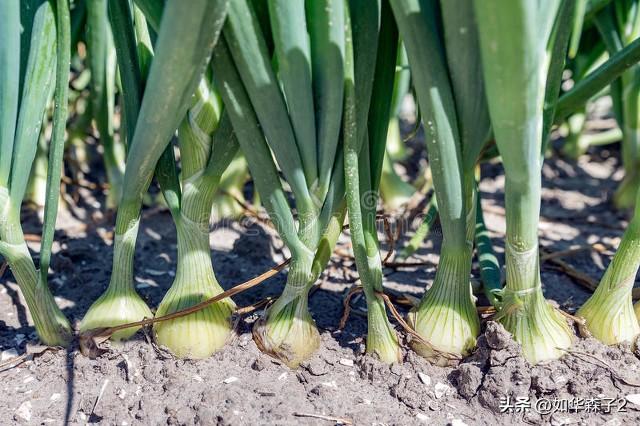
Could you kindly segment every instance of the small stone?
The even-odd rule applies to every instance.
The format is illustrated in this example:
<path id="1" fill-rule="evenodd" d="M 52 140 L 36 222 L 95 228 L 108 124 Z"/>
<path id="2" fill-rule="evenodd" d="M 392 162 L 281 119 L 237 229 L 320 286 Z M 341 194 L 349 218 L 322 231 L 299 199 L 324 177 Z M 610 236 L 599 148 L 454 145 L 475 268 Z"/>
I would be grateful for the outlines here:
<path id="1" fill-rule="evenodd" d="M 251 367 L 254 371 L 261 371 L 266 367 L 264 361 L 260 358 L 256 358 L 252 364 Z"/>
<path id="2" fill-rule="evenodd" d="M 449 391 L 450 387 L 447 385 L 443 383 L 438 382 L 435 386 L 435 397 L 438 399 L 444 396 Z"/>
<path id="3" fill-rule="evenodd" d="M 25 384 L 29 383 L 35 380 L 35 378 L 31 376 L 27 377 L 23 380 L 24 385 Z"/>
<path id="4" fill-rule="evenodd" d="M 61 398 L 61 394 L 59 393 L 54 393 L 50 396 L 50 400 L 52 401 L 56 401 L 60 399 Z"/>
<path id="5" fill-rule="evenodd" d="M 287 377 L 287 373 L 285 372 L 283 372 L 278 378 L 279 381 L 282 381 L 286 379 Z"/>
<path id="6" fill-rule="evenodd" d="M 420 372 L 419 371 L 418 376 L 420 381 L 424 384 L 428 386 L 430 386 L 432 382 L 430 376 L 424 373 Z"/>
<path id="7" fill-rule="evenodd" d="M 625 397 L 627 401 L 637 406 L 640 406 L 640 394 L 630 394 Z"/>
<path id="8" fill-rule="evenodd" d="M 428 424 L 429 422 L 430 424 L 430 419 L 426 414 L 422 413 L 418 412 L 420 413 L 416 413 L 416 417 L 420 422 Z"/>
<path id="9" fill-rule="evenodd" d="M 118 398 L 121 398 L 119 399 L 124 400 L 126 396 L 126 390 L 124 389 L 120 389 L 117 394 Z"/>
<path id="10" fill-rule="evenodd" d="M 339 363 L 344 366 L 353 367 L 354 363 L 354 361 L 350 359 L 347 359 L 343 358 L 339 360 Z"/>
<path id="11" fill-rule="evenodd" d="M 337 383 L 334 381 L 330 381 L 332 382 L 325 382 L 321 383 L 323 386 L 328 387 L 335 389 L 338 389 Z"/>
<path id="12" fill-rule="evenodd" d="M 231 376 L 223 380 L 224 385 L 225 384 L 230 384 L 239 381 L 239 378 L 238 378 L 234 376 Z"/>
<path id="13" fill-rule="evenodd" d="M 193 378 L 194 381 L 199 382 L 203 382 L 203 378 L 202 377 L 198 375 L 194 375 Z"/>
<path id="14" fill-rule="evenodd" d="M 559 375 L 553 378 L 553 379 L 555 383 L 559 386 L 561 386 L 565 384 L 567 382 L 567 378 L 563 375 Z"/>
<path id="15" fill-rule="evenodd" d="M 558 413 L 554 413 L 551 417 L 551 418 L 550 422 L 552 426 L 562 426 L 567 425 L 573 423 L 573 421 L 568 417 L 563 416 Z"/>
<path id="16" fill-rule="evenodd" d="M 11 349 L 4 350 L 0 355 L 0 361 L 5 361 L 14 358 L 18 356 L 18 351 L 14 348 L 9 348 Z"/>
<path id="17" fill-rule="evenodd" d="M 463 421 L 461 419 L 455 418 L 453 419 L 450 421 L 451 426 L 467 426 L 467 424 Z"/>
<path id="18" fill-rule="evenodd" d="M 32 405 L 30 401 L 24 401 L 18 408 L 15 413 L 16 416 L 28 422 L 31 419 L 32 415 L 31 411 L 32 409 Z"/>

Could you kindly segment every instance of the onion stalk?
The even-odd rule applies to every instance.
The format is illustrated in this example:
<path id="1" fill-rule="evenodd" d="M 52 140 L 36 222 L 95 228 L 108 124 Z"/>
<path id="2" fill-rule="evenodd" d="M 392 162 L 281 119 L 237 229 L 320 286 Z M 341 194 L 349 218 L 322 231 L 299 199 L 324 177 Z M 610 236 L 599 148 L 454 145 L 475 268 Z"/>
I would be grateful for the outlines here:
<path id="1" fill-rule="evenodd" d="M 535 363 L 560 357 L 573 341 L 573 336 L 564 317 L 544 299 L 541 287 L 537 231 L 539 222 L 542 156 L 543 148 L 550 125 L 545 116 L 544 104 L 547 99 L 557 98 L 558 90 L 550 91 L 551 86 L 558 87 L 561 72 L 551 73 L 550 69 L 564 62 L 566 49 L 555 56 L 556 46 L 553 41 L 560 40 L 558 31 L 569 31 L 570 26 L 565 25 L 571 2 L 552 1 L 540 3 L 523 0 L 488 0 L 474 3 L 477 21 L 488 104 L 496 142 L 502 156 L 505 172 L 505 197 L 507 217 L 506 256 L 506 286 L 503 291 L 502 308 L 496 317 L 522 346 L 523 354 L 530 362 Z"/>
<path id="2" fill-rule="evenodd" d="M 341 129 L 346 147 L 349 133 L 344 123 L 352 123 L 340 106 L 349 102 L 346 93 L 354 87 L 342 77 L 348 75 L 350 32 L 349 9 L 361 10 L 342 0 L 316 0 L 308 2 L 283 0 L 270 2 L 268 11 L 278 68 L 277 75 L 273 68 L 257 15 L 249 1 L 241 0 L 232 2 L 224 33 L 224 42 L 215 48 L 213 61 L 214 75 L 261 198 L 278 232 L 291 252 L 292 259 L 285 288 L 280 296 L 253 328 L 254 338 L 261 349 L 294 367 L 312 354 L 319 345 L 319 334 L 308 309 L 308 291 L 324 269 L 339 235 L 345 215 L 344 182 L 346 159 L 342 154 Z M 292 215 L 276 169 L 276 162 L 293 193 L 298 215 L 297 227 Z M 372 8 L 358 15 L 359 23 L 373 29 L 377 39 L 379 8 Z M 356 88 L 366 93 L 371 90 L 374 61 L 361 69 L 364 80 Z M 392 330 L 378 308 L 385 309 L 380 303 L 369 310 L 374 319 L 384 318 L 387 331 Z M 380 328 L 376 321 L 370 329 L 368 341 L 374 341 Z M 367 123 L 367 108 L 362 108 L 359 124 Z M 365 57 L 375 59 L 375 44 Z M 315 137 L 304 137 L 315 126 Z M 384 138 L 389 114 L 388 109 L 385 113 Z M 398 359 L 397 342 L 393 354 L 393 361 Z M 291 88 L 296 88 L 295 100 L 290 96 Z"/>
<path id="3" fill-rule="evenodd" d="M 81 323 L 81 330 L 118 325 L 152 316 L 150 310 L 135 290 L 133 279 L 133 259 L 143 198 L 155 172 L 166 200 L 174 217 L 180 212 L 180 192 L 170 140 L 191 104 L 191 97 L 197 87 L 202 73 L 208 61 L 211 50 L 217 39 L 227 10 L 227 1 L 193 1 L 187 9 L 179 0 L 169 0 L 166 4 L 159 29 L 155 54 L 144 91 L 142 89 L 142 58 L 130 52 L 137 51 L 132 30 L 127 35 L 128 44 L 120 46 L 119 60 L 128 60 L 127 66 L 120 66 L 122 73 L 129 146 L 124 178 L 124 190 L 118 206 L 115 231 L 112 273 L 108 289 L 92 306 Z M 133 327 L 116 333 L 113 338 L 118 339 L 129 337 L 138 329 Z M 131 19 L 131 12 L 127 12 L 120 9 L 119 19 Z M 176 34 L 177 28 L 184 32 L 180 38 Z M 137 25 L 141 15 L 136 14 Z M 132 29 L 131 24 L 123 27 Z"/>
<path id="4" fill-rule="evenodd" d="M 391 111 L 387 134 L 385 153 L 380 184 L 380 194 L 385 208 L 392 211 L 398 209 L 407 203 L 417 190 L 410 184 L 406 182 L 395 172 L 394 162 L 406 158 L 407 154 L 401 134 L 398 116 L 404 99 L 409 90 L 410 80 L 410 73 L 404 47 L 400 45 L 398 51 L 398 56 L 391 102 Z"/>
<path id="5" fill-rule="evenodd" d="M 94 120 L 103 149 L 103 160 L 109 186 L 106 203 L 108 209 L 115 209 L 123 190 L 124 160 L 124 145 L 114 138 L 113 120 L 114 114 L 115 100 L 116 60 L 112 34 L 107 13 L 108 0 L 87 0 L 87 44 L 89 68 L 91 72 L 91 108 Z"/>
<path id="6" fill-rule="evenodd" d="M 377 2 L 377 9 L 360 1 L 351 1 L 347 17 L 345 92 L 345 102 L 343 123 L 345 184 L 351 239 L 358 271 L 367 303 L 368 330 L 365 350 L 386 363 L 401 362 L 402 356 L 397 335 L 387 317 L 384 301 L 378 293 L 383 291 L 383 277 L 376 223 L 376 207 L 383 174 L 383 165 L 391 104 L 398 42 L 397 30 L 387 3 Z M 376 69 L 372 77 L 370 73 L 371 69 Z"/>
<path id="7" fill-rule="evenodd" d="M 67 346 L 71 339 L 71 328 L 69 322 L 56 304 L 47 284 L 59 193 L 60 174 L 64 144 L 64 132 L 67 115 L 70 29 L 69 6 L 67 0 L 32 2 L 23 10 L 27 14 L 21 17 L 21 8 L 18 1 L 11 0 L 0 4 L 0 18 L 3 23 L 0 34 L 0 142 L 0 253 L 6 260 L 26 301 L 38 335 L 43 343 L 53 346 Z M 40 268 L 37 270 L 25 241 L 20 221 L 20 208 L 24 198 L 30 171 L 34 161 L 43 117 L 50 94 L 54 90 L 52 82 L 55 82 L 55 105 L 52 138 L 50 143 L 43 230 L 40 258 Z M 21 38 L 21 22 L 27 36 Z"/>
<path id="8" fill-rule="evenodd" d="M 413 349 L 436 364 L 445 365 L 466 355 L 474 348 L 480 325 L 470 284 L 471 261 L 475 228 L 475 165 L 489 134 L 489 119 L 484 97 L 480 59 L 478 51 L 478 38 L 470 2 L 440 2 L 441 15 L 435 2 L 421 2 L 417 0 L 395 0 L 391 2 L 406 48 L 425 130 L 425 137 L 443 236 L 439 265 L 433 285 L 427 290 L 420 303 L 409 315 L 409 323 L 423 339 L 412 343 Z M 439 25 L 444 29 L 443 38 L 439 33 Z"/>
<path id="9" fill-rule="evenodd" d="M 222 175 L 218 189 L 214 197 L 213 202 L 212 216 L 219 220 L 227 218 L 232 219 L 237 219 L 241 217 L 245 211 L 241 203 L 247 203 L 244 196 L 243 190 L 245 185 L 249 178 L 248 166 L 246 160 L 242 154 L 237 154 Z"/>
<path id="10" fill-rule="evenodd" d="M 438 209 L 436 197 L 433 193 L 427 204 L 421 217 L 421 222 L 418 228 L 412 237 L 400 251 L 397 256 L 397 260 L 405 260 L 414 254 L 424 242 L 429 234 L 438 217 Z"/>
<path id="11" fill-rule="evenodd" d="M 397 210 L 408 203 L 412 196 L 415 194 L 416 190 L 412 185 L 406 182 L 398 175 L 394 169 L 393 162 L 388 154 L 385 152 L 382 169 L 382 172 L 380 184 L 380 192 L 385 208 L 392 211 Z"/>
<path id="12" fill-rule="evenodd" d="M 640 166 L 640 66 L 636 65 L 624 71 L 621 77 L 613 82 L 610 87 L 613 104 L 614 114 L 622 132 L 622 160 L 625 173 L 625 177 L 614 194 L 613 201 L 617 208 L 625 209 L 634 207 L 637 192 L 640 185 L 640 174 L 637 170 Z M 605 45 L 610 55 L 614 55 L 640 36 L 640 14 L 638 10 L 640 2 L 633 0 L 632 1 L 614 2 L 599 12 L 595 18 L 596 26 L 600 32 Z"/>
<path id="13" fill-rule="evenodd" d="M 344 218 L 343 179 L 337 151 L 339 135 L 335 130 L 336 120 L 339 129 L 340 117 L 324 98 L 341 97 L 343 79 L 335 78 L 343 73 L 340 44 L 344 42 L 342 19 L 343 9 L 342 1 L 318 2 L 307 6 L 323 12 L 323 17 L 313 13 L 313 21 L 307 21 L 304 1 L 270 1 L 268 14 L 272 28 L 279 73 L 274 72 L 256 12 L 247 0 L 231 2 L 222 42 L 214 49 L 213 68 L 215 78 L 262 201 L 278 231 L 291 253 L 292 261 L 283 293 L 254 326 L 254 338 L 261 349 L 294 367 L 312 354 L 319 345 L 319 334 L 308 309 L 307 294 L 324 268 L 340 233 Z M 297 228 L 277 171 L 274 157 L 294 195 L 299 221 Z M 316 137 L 306 137 L 313 126 L 315 122 Z M 313 93 L 316 87 L 321 88 L 323 100 Z M 310 80 L 312 66 L 315 70 L 316 80 Z M 295 101 L 287 94 L 295 88 Z M 297 105 L 296 113 L 290 114 L 293 105 Z"/>
<path id="14" fill-rule="evenodd" d="M 588 330 L 599 340 L 608 345 L 626 342 L 635 343 L 635 339 L 640 333 L 640 327 L 634 311 L 632 299 L 632 291 L 637 273 L 640 266 L 640 208 L 636 208 L 634 215 L 623 236 L 620 244 L 611 262 L 608 266 L 595 292 L 578 311 L 576 315 L 585 319 Z"/>
<path id="15" fill-rule="evenodd" d="M 215 276 L 210 257 L 209 234 L 209 223 L 214 195 L 223 172 L 237 152 L 238 144 L 232 136 L 231 123 L 226 119 L 220 123 L 221 104 L 211 86 L 203 78 L 195 94 L 192 105 L 178 130 L 182 169 L 181 178 L 182 183 L 180 213 L 174 217 L 177 231 L 178 261 L 175 279 L 159 306 L 155 316 L 162 316 L 192 306 L 223 292 Z M 206 358 L 221 348 L 227 342 L 232 330 L 231 316 L 236 307 L 231 299 L 227 298 L 187 316 L 154 324 L 155 341 L 169 348 L 176 356 L 183 358 Z"/>

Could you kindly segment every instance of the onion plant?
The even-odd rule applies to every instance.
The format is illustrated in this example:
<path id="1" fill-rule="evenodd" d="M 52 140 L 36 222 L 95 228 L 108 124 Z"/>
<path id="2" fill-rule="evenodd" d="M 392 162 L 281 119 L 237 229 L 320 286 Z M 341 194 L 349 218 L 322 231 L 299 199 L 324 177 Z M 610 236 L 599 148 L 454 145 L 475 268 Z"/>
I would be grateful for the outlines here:
<path id="1" fill-rule="evenodd" d="M 245 185 L 249 178 L 249 172 L 247 162 L 243 155 L 239 153 L 231 162 L 221 177 L 219 186 L 213 200 L 212 217 L 219 220 L 227 218 L 230 219 L 238 219 L 244 214 L 245 210 L 242 204 L 248 204 L 245 199 L 243 190 Z"/>
<path id="2" fill-rule="evenodd" d="M 562 149 L 564 154 L 576 159 L 585 153 L 590 146 L 595 146 L 621 141 L 621 133 L 618 127 L 609 131 L 592 134 L 585 134 L 585 127 L 587 119 L 586 105 L 567 117 L 564 127 L 566 134 Z M 567 64 L 567 69 L 571 71 L 571 79 L 576 85 L 605 61 L 608 56 L 601 38 L 596 29 L 592 26 L 581 35 L 579 47 Z M 591 101 L 595 101 L 599 96 L 595 96 Z M 574 38 L 572 33 L 572 43 Z"/>
<path id="3" fill-rule="evenodd" d="M 29 177 L 29 181 L 25 195 L 24 201 L 31 203 L 38 209 L 45 206 L 47 193 L 46 190 L 48 151 L 47 142 L 44 130 L 40 135 L 34 159 Z M 48 117 L 48 113 L 45 113 L 43 120 L 43 129 L 45 129 L 49 122 Z"/>
<path id="4" fill-rule="evenodd" d="M 106 203 L 107 208 L 112 209 L 116 207 L 122 192 L 124 168 L 124 145 L 114 138 L 114 117 L 116 82 L 116 58 L 112 33 L 107 12 L 108 0 L 86 0 L 87 15 L 86 20 L 86 36 L 88 59 L 88 67 L 91 73 L 91 109 L 94 121 L 99 134 L 99 139 L 103 149 L 102 157 L 109 187 Z"/>
<path id="5" fill-rule="evenodd" d="M 640 182 L 640 66 L 636 65 L 625 71 L 622 76 L 611 84 L 610 89 L 613 106 L 614 114 L 622 131 L 622 161 L 624 168 L 625 176 L 613 197 L 614 204 L 619 208 L 633 208 Z M 595 17 L 595 21 L 607 49 L 610 55 L 615 54 L 640 36 L 640 2 L 636 0 L 624 0 L 613 2 L 598 13 Z"/>
<path id="6" fill-rule="evenodd" d="M 274 70 L 256 12 L 248 0 L 232 1 L 222 39 L 213 53 L 213 74 L 263 203 L 290 252 L 292 260 L 284 291 L 254 327 L 254 337 L 260 348 L 291 366 L 296 366 L 310 355 L 319 345 L 319 334 L 308 311 L 307 293 L 324 268 L 340 232 L 344 216 L 342 169 L 336 165 L 341 113 L 328 104 L 327 98 L 336 97 L 341 104 L 344 40 L 344 10 L 342 1 L 318 2 L 308 5 L 324 12 L 324 16 L 315 15 L 308 21 L 304 1 L 274 1 L 269 3 L 268 17 L 272 27 L 278 71 Z M 298 216 L 297 228 L 276 168 L 274 157 L 293 193 Z M 317 77 L 312 81 L 312 67 Z M 314 97 L 314 90 L 320 90 L 320 94 Z"/>
<path id="7" fill-rule="evenodd" d="M 553 111 L 545 110 L 545 102 L 555 105 L 568 41 L 571 2 L 554 1 L 534 2 L 523 0 L 488 0 L 474 3 L 489 111 L 497 145 L 501 155 L 505 171 L 505 192 L 507 231 L 505 246 L 506 268 L 506 284 L 502 296 L 502 307 L 496 317 L 522 346 L 524 356 L 532 363 L 557 358 L 572 344 L 573 336 L 564 317 L 544 299 L 540 277 L 538 238 L 537 232 L 539 223 L 542 157 L 543 146 L 549 131 Z"/>
<path id="8" fill-rule="evenodd" d="M 126 8 L 127 2 L 110 2 L 111 7 L 122 7 L 114 12 L 115 21 L 130 22 L 122 27 L 124 31 L 118 54 L 124 92 L 126 121 L 130 140 L 125 170 L 123 192 L 118 207 L 115 232 L 112 274 L 108 289 L 92 306 L 81 323 L 81 330 L 117 325 L 153 316 L 146 304 L 135 291 L 133 279 L 133 259 L 143 197 L 147 190 L 155 173 L 174 218 L 180 214 L 180 191 L 170 142 L 191 104 L 191 98 L 196 90 L 224 21 L 228 3 L 224 0 L 208 1 L 204 0 L 192 1 L 187 9 L 179 0 L 171 0 L 152 10 L 149 21 L 159 26 L 154 56 L 144 88 L 141 71 L 143 64 L 138 52 L 149 52 L 150 44 L 145 45 L 144 34 L 147 28 L 137 28 L 138 49 L 131 22 L 131 12 Z M 114 334 L 114 338 L 126 338 L 135 333 L 136 327 Z M 139 14 L 135 14 L 137 25 L 145 25 Z M 175 36 L 178 28 L 184 33 L 179 37 Z"/>
<path id="9" fill-rule="evenodd" d="M 68 0 L 46 1 L 25 1 L 9 0 L 0 3 L 0 19 L 3 23 L 0 30 L 0 131 L 0 253 L 8 263 L 25 299 L 39 337 L 46 345 L 66 345 L 70 342 L 71 330 L 69 323 L 54 301 L 47 282 L 57 212 L 67 108 L 70 48 L 70 24 Z M 25 241 L 20 221 L 20 211 L 37 147 L 48 98 L 53 91 L 55 102 L 52 136 L 49 151 L 49 165 L 47 175 L 47 190 L 39 270 L 35 266 Z"/>
<path id="10" fill-rule="evenodd" d="M 178 131 L 182 170 L 181 175 L 181 194 L 179 214 L 174 215 L 177 232 L 178 264 L 174 281 L 159 306 L 155 316 L 162 316 L 197 304 L 222 292 L 214 273 L 210 257 L 209 234 L 209 221 L 211 214 L 213 199 L 222 175 L 238 150 L 238 144 L 232 136 L 232 128 L 228 118 L 220 122 L 221 105 L 219 99 L 206 78 L 201 80 L 190 108 Z M 232 330 L 231 316 L 236 307 L 233 301 L 228 298 L 187 316 L 154 324 L 154 333 L 157 342 L 167 347 L 178 357 L 204 358 L 209 356 L 225 344 Z"/>
<path id="11" fill-rule="evenodd" d="M 376 356 L 385 363 L 400 362 L 401 354 L 397 336 L 387 317 L 384 301 L 379 293 L 383 292 L 382 262 L 380 256 L 376 222 L 376 209 L 383 171 L 383 166 L 395 72 L 398 42 L 398 31 L 387 2 L 377 2 L 377 8 L 363 1 L 351 1 L 347 17 L 347 30 L 344 115 L 343 120 L 345 182 L 351 240 L 360 279 L 366 299 L 368 312 L 368 331 L 366 345 L 367 352 Z M 371 75 L 371 68 L 376 71 Z"/>
<path id="12" fill-rule="evenodd" d="M 254 327 L 254 338 L 261 349 L 285 362 L 288 366 L 296 366 L 310 355 L 319 345 L 319 334 L 308 311 L 308 291 L 324 268 L 340 233 L 345 214 L 343 157 L 341 139 L 347 140 L 347 131 L 342 129 L 348 119 L 341 106 L 348 103 L 348 92 L 353 88 L 348 79 L 350 44 L 349 4 L 341 0 L 288 1 L 284 0 L 269 2 L 268 17 L 272 31 L 277 70 L 273 66 L 260 25 L 258 11 L 246 0 L 232 1 L 223 33 L 225 39 L 214 50 L 213 69 L 215 78 L 262 201 L 279 233 L 291 253 L 292 259 L 285 288 L 280 296 Z M 297 213 L 297 227 L 286 198 L 276 164 L 292 190 Z M 380 327 L 370 328 L 369 342 Z M 378 8 L 372 17 L 375 28 Z"/>
<path id="13" fill-rule="evenodd" d="M 439 265 L 433 285 L 426 292 L 419 305 L 409 316 L 410 324 L 423 339 L 413 343 L 413 349 L 435 363 L 444 364 L 468 354 L 474 347 L 480 324 L 470 286 L 470 275 L 475 224 L 475 166 L 481 150 L 489 136 L 489 117 L 485 101 L 477 34 L 471 1 L 439 2 L 414 0 L 392 0 L 391 2 L 407 52 L 425 130 L 425 138 L 443 235 Z"/>
<path id="14" fill-rule="evenodd" d="M 380 183 L 380 194 L 385 208 L 389 210 L 397 210 L 408 202 L 417 190 L 409 183 L 405 182 L 396 172 L 394 168 L 395 162 L 406 158 L 407 154 L 400 131 L 399 114 L 403 101 L 409 90 L 411 80 L 404 46 L 399 46 L 398 55 L 391 105 L 391 110 L 387 135 L 385 155 L 382 167 L 382 173 Z"/>
<path id="15" fill-rule="evenodd" d="M 632 299 L 632 290 L 640 264 L 640 208 L 636 207 L 634 215 L 625 232 L 618 248 L 611 262 L 608 266 L 595 292 L 576 313 L 577 316 L 584 318 L 586 326 L 594 337 L 606 344 L 616 344 L 624 342 L 635 343 L 635 339 L 640 333 L 640 327 L 634 311 Z"/>

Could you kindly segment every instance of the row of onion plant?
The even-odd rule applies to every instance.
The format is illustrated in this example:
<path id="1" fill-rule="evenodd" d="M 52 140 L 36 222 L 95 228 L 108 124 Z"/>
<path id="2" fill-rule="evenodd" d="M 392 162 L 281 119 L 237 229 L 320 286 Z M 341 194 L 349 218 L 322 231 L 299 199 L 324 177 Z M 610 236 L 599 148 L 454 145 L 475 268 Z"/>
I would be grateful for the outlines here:
<path id="1" fill-rule="evenodd" d="M 559 96 L 566 57 L 579 46 L 576 15 L 591 13 L 569 0 L 554 0 L 541 4 L 525 0 L 444 1 L 406 0 L 271 0 L 264 8 L 249 0 L 193 0 L 187 9 L 179 0 L 91 1 L 78 25 L 87 27 L 88 65 L 92 73 L 91 110 L 103 144 L 107 172 L 114 163 L 113 97 L 116 86 L 121 98 L 122 186 L 113 175 L 108 204 L 117 206 L 111 280 L 104 294 L 92 305 L 80 325 L 82 332 L 153 318 L 155 314 L 134 288 L 134 254 L 144 198 L 155 175 L 176 227 L 178 256 L 175 280 L 155 312 L 156 318 L 195 306 L 223 292 L 212 267 L 208 227 L 221 186 L 239 207 L 248 167 L 260 200 L 291 256 L 285 289 L 254 325 L 253 336 L 259 348 L 294 368 L 312 355 L 320 343 L 320 335 L 307 306 L 309 291 L 325 269 L 347 217 L 358 276 L 368 305 L 367 352 L 388 363 L 402 361 L 401 342 L 387 315 L 377 222 L 378 195 L 393 185 L 393 157 L 400 149 L 388 145 L 400 100 L 408 90 L 408 69 L 423 125 L 434 192 L 424 228 L 428 231 L 437 214 L 443 230 L 440 258 L 434 282 L 408 316 L 412 349 L 440 366 L 456 362 L 473 351 L 481 326 L 470 281 L 475 247 L 485 294 L 497 311 L 496 317 L 522 346 L 524 356 L 533 363 L 560 357 L 575 339 L 566 318 L 543 297 L 538 246 L 542 161 L 552 128 L 609 85 L 624 84 L 640 57 L 639 45 L 631 35 L 605 61 L 591 64 L 572 89 Z M 46 286 L 58 200 L 66 118 L 72 21 L 67 0 L 49 0 L 24 9 L 15 1 L 3 2 L 0 59 L 1 132 L 0 179 L 0 252 L 8 262 L 26 299 L 41 341 L 54 346 L 68 344 L 72 329 Z M 640 215 L 636 212 L 596 292 L 578 313 L 593 334 L 607 344 L 633 340 L 640 332 L 630 293 L 640 261 L 639 244 Z M 233 333 L 235 305 L 228 297 L 189 315 L 153 324 L 154 339 L 181 358 L 205 358 L 221 348 Z M 20 223 L 20 210 L 39 142 L 42 120 L 51 96 L 54 103 L 39 272 L 26 246 Z M 498 154 L 504 167 L 507 229 L 505 241 L 506 285 L 501 289 L 500 269 L 484 224 L 478 187 L 478 162 Z M 616 6 L 616 19 L 635 23 L 633 1 Z M 598 29 L 606 28 L 609 7 L 592 12 Z M 136 325 L 118 331 L 112 338 L 130 338 L 140 327 Z M 624 108 L 613 108 L 632 116 L 633 101 Z"/>

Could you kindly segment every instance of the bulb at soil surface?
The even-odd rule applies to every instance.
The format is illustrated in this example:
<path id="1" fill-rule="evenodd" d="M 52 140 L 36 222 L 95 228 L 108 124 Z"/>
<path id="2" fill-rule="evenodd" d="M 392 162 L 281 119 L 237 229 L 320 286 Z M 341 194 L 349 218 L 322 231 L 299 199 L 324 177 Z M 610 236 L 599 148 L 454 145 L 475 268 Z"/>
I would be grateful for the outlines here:
<path id="1" fill-rule="evenodd" d="M 533 364 L 545 361 L 557 359 L 566 354 L 566 350 L 573 344 L 573 335 L 565 319 L 560 312 L 550 305 L 544 298 L 540 288 L 526 295 L 519 295 L 505 291 L 503 308 L 496 318 L 513 336 L 515 340 L 521 344 L 523 354 L 527 360 Z"/>
<path id="2" fill-rule="evenodd" d="M 156 313 L 156 318 L 196 305 L 221 293 L 222 289 L 216 280 L 210 258 L 208 232 L 200 226 L 183 215 L 176 223 L 178 242 L 178 264 L 175 280 L 160 304 Z M 190 315 L 171 320 L 154 323 L 154 334 L 157 343 L 166 347 L 176 356 L 182 358 L 205 358 L 222 348 L 229 338 L 233 330 L 231 318 L 236 306 L 230 298 L 226 298 Z"/>
<path id="3" fill-rule="evenodd" d="M 80 324 L 80 331 L 84 332 L 92 329 L 115 326 L 131 322 L 139 321 L 146 318 L 152 318 L 153 315 L 148 306 L 134 290 L 126 289 L 118 289 L 114 287 L 110 287 L 101 297 L 94 302 Z M 136 333 L 141 327 L 132 327 L 115 333 L 110 337 L 114 340 L 122 340 L 127 339 Z"/>
<path id="4" fill-rule="evenodd" d="M 303 295 L 281 305 L 277 302 L 266 312 L 265 317 L 254 324 L 253 333 L 254 339 L 261 350 L 281 360 L 291 368 L 297 368 L 299 364 L 307 359 L 320 347 L 320 336 L 314 321 L 308 311 L 307 306 L 307 296 L 306 291 Z"/>
<path id="5" fill-rule="evenodd" d="M 388 320 L 383 301 L 378 298 L 367 301 L 368 319 L 368 329 L 366 341 L 366 352 L 376 357 L 381 361 L 388 364 L 397 363 L 402 362 L 402 352 L 399 345 L 397 335 Z"/>
<path id="6" fill-rule="evenodd" d="M 640 328 L 636 315 L 637 307 L 635 313 L 630 292 L 623 288 L 625 294 L 618 294 L 613 297 L 609 297 L 605 298 L 600 295 L 596 296 L 596 293 L 579 309 L 575 316 L 585 318 L 585 324 L 591 334 L 603 343 L 609 345 L 625 342 L 635 342 L 636 337 L 640 334 Z"/>
<path id="7" fill-rule="evenodd" d="M 445 366 L 469 354 L 476 345 L 476 338 L 480 330 L 479 318 L 476 310 L 469 280 L 471 261 L 471 252 L 469 248 L 459 251 L 451 251 L 444 247 L 441 253 L 441 259 L 433 286 L 426 293 L 419 306 L 409 314 L 409 323 L 425 342 L 413 340 L 411 344 L 413 350 L 433 363 L 437 365 Z"/>
<path id="8" fill-rule="evenodd" d="M 616 344 L 622 342 L 634 342 L 640 333 L 640 327 L 636 316 L 639 310 L 637 305 L 635 311 L 632 302 L 632 292 L 636 275 L 640 266 L 640 190 L 636 195 L 634 216 L 627 227 L 613 258 L 594 293 L 580 309 L 577 315 L 586 319 L 586 326 L 595 337 L 606 344 Z"/>
<path id="9" fill-rule="evenodd" d="M 595 338 L 606 344 L 617 344 L 623 342 L 635 342 L 636 337 L 640 334 L 640 327 L 636 315 L 638 307 L 634 313 L 632 298 L 632 290 L 640 262 L 640 208 L 636 208 L 633 220 L 629 225 L 613 258 L 594 293 L 578 311 L 576 315 L 585 319 L 586 326 Z"/>
<path id="10" fill-rule="evenodd" d="M 120 235 L 116 235 L 114 242 L 114 255 L 111 279 L 107 289 L 91 306 L 80 324 L 80 331 L 86 331 L 97 328 L 110 327 L 154 317 L 147 305 L 137 293 L 134 287 L 133 278 L 133 263 L 135 242 L 138 229 L 138 221 L 134 221 L 127 231 Z M 114 333 L 111 338 L 115 340 L 125 340 L 135 334 L 140 327 L 132 327 Z"/>
<path id="11" fill-rule="evenodd" d="M 178 358 L 199 359 L 208 357 L 223 347 L 228 340 L 232 332 L 232 324 L 231 319 L 235 306 L 230 299 L 225 299 L 195 313 L 177 319 L 155 323 L 154 328 L 155 339 L 158 344 L 166 347 Z M 159 307 L 156 316 L 162 316 L 189 307 L 215 296 L 220 292 L 212 291 L 206 291 L 199 293 L 193 293 L 183 292 L 179 287 L 174 290 L 170 290 Z"/>
<path id="12" fill-rule="evenodd" d="M 318 348 L 320 344 L 320 336 L 313 319 L 308 310 L 308 293 L 310 286 L 314 279 L 311 267 L 313 258 L 311 252 L 292 262 L 288 272 L 287 283 L 282 293 L 273 305 L 269 307 L 262 318 L 256 322 L 253 328 L 253 337 L 258 347 L 263 351 L 281 360 L 291 368 L 296 368 L 303 361 L 309 358 Z"/>

